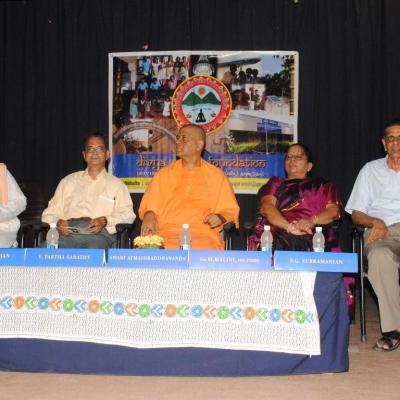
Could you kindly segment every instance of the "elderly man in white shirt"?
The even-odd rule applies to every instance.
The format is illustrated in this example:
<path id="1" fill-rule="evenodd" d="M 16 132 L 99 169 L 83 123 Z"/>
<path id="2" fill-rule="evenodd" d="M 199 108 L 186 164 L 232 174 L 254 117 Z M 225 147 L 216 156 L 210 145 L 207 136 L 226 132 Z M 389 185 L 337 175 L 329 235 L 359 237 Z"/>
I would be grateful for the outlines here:
<path id="1" fill-rule="evenodd" d="M 116 224 L 121 223 L 132 223 L 135 219 L 132 202 L 128 191 L 124 183 L 119 179 L 107 173 L 105 167 L 109 154 L 104 137 L 99 134 L 90 134 L 86 139 L 83 157 L 87 164 L 87 170 L 73 173 L 62 179 L 57 188 L 53 197 L 49 202 L 48 208 L 42 213 L 42 221 L 49 224 L 56 223 L 60 235 L 59 248 L 102 248 L 107 249 L 112 246 L 115 240 Z"/>
<path id="2" fill-rule="evenodd" d="M 387 154 L 385 158 L 375 160 L 366 164 L 361 170 L 354 185 L 353 190 L 346 206 L 346 211 L 351 213 L 353 222 L 364 225 L 368 228 L 365 235 L 366 243 L 365 252 L 368 259 L 368 278 L 378 298 L 381 326 L 383 335 L 374 346 L 374 350 L 381 351 L 391 351 L 397 349 L 400 345 L 400 292 L 399 279 L 400 257 L 400 118 L 386 125 L 382 142 Z"/>
<path id="3" fill-rule="evenodd" d="M 18 230 L 20 226 L 20 222 L 17 217 L 26 207 L 26 199 L 15 180 L 8 170 L 5 164 L 0 164 L 0 247 L 4 248 L 15 247 L 17 246 L 16 238 Z"/>

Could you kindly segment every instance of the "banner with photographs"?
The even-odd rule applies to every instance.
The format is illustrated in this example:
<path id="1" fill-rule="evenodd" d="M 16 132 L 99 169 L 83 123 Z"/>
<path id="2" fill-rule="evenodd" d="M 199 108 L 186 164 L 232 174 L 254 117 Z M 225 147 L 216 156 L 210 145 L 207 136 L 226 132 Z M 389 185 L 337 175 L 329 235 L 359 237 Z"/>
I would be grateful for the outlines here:
<path id="1" fill-rule="evenodd" d="M 203 127 L 207 134 L 204 158 L 209 162 L 223 169 L 230 180 L 236 193 L 255 193 L 272 175 L 284 176 L 284 154 L 288 146 L 297 139 L 298 79 L 298 53 L 291 51 L 170 51 L 159 52 L 111 53 L 109 57 L 109 82 L 110 142 L 112 146 L 112 156 L 110 166 L 113 174 L 123 180 L 131 192 L 143 192 L 156 172 L 176 159 L 175 151 L 176 137 L 179 127 L 189 123 L 197 124 Z"/>

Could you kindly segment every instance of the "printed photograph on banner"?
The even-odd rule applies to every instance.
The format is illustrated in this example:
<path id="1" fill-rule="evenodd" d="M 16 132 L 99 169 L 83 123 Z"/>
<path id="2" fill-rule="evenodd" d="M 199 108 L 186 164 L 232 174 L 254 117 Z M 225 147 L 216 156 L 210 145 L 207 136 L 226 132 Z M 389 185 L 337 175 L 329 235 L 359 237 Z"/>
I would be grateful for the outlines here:
<path id="1" fill-rule="evenodd" d="M 224 170 L 237 193 L 253 193 L 273 175 L 284 176 L 284 154 L 290 143 L 297 140 L 298 54 L 294 52 L 237 52 L 218 51 L 208 52 L 170 51 L 172 52 L 110 53 L 110 141 L 112 145 L 112 173 L 121 178 L 132 192 L 143 192 L 156 172 L 176 159 L 175 150 L 177 134 L 180 126 L 193 123 L 202 126 L 206 133 L 205 159 Z"/>

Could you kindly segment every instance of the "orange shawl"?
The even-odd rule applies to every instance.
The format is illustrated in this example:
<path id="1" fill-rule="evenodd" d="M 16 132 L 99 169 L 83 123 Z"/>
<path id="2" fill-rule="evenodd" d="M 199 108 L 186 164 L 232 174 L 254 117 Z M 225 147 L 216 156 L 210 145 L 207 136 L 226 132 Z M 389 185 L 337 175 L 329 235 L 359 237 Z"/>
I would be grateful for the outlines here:
<path id="1" fill-rule="evenodd" d="M 202 249 L 222 249 L 223 245 L 219 233 L 221 226 L 212 229 L 203 222 L 205 216 L 210 213 L 221 214 L 227 222 L 233 221 L 238 226 L 239 208 L 232 187 L 224 173 L 218 168 L 203 160 L 196 174 L 200 180 L 193 183 L 193 187 L 197 187 L 198 192 L 195 197 L 201 201 L 190 204 L 188 208 L 197 208 L 192 213 L 172 208 L 191 198 L 185 199 L 185 187 L 179 186 L 183 183 L 181 179 L 185 171 L 181 159 L 158 171 L 152 180 L 143 197 L 139 210 L 141 220 L 147 211 L 153 211 L 157 217 L 160 229 L 159 233 L 166 241 L 166 248 L 179 248 L 179 234 L 183 223 L 190 223 L 193 248 Z M 198 216 L 193 220 L 187 221 L 194 214 Z"/>

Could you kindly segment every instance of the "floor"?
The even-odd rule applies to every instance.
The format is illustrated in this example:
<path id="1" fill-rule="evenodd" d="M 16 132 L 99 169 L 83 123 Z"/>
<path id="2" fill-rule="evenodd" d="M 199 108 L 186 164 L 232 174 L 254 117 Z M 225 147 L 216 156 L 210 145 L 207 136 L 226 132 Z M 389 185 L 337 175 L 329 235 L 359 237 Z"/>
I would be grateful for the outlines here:
<path id="1" fill-rule="evenodd" d="M 370 349 L 379 335 L 379 328 L 377 308 L 371 297 L 367 295 L 367 313 L 368 343 L 361 343 L 359 323 L 350 326 L 350 369 L 349 373 L 294 376 L 241 378 L 203 378 L 106 376 L 18 373 L 0 372 L 0 400 L 22 399 L 33 400 L 83 400 L 156 399 L 160 400 L 185 399 L 195 400 L 202 399 L 234 400 L 239 399 L 273 399 L 286 400 L 301 399 L 314 400 L 349 399 L 353 400 L 377 399 L 381 400 L 392 399 L 400 399 L 398 382 L 400 361 L 400 349 L 389 353 L 378 353 Z"/>

